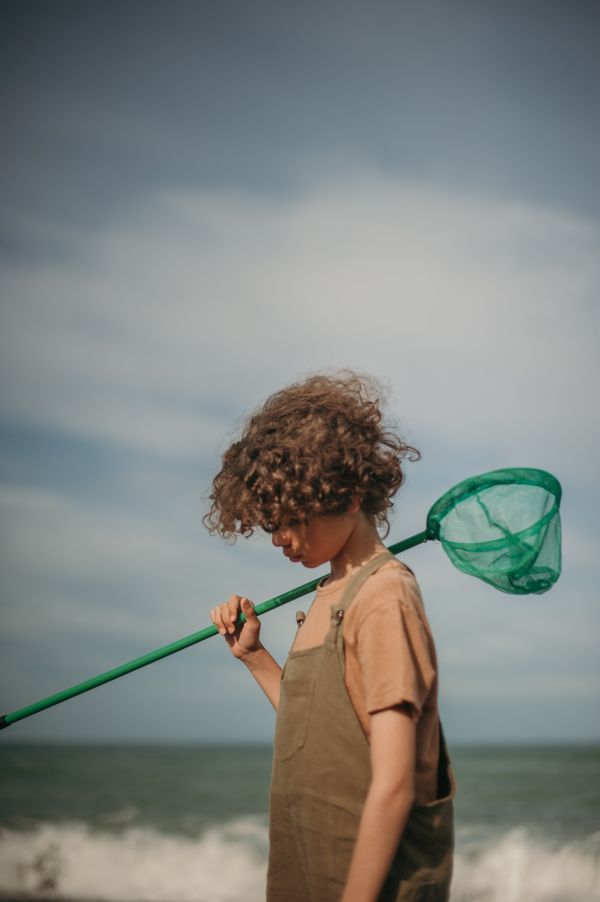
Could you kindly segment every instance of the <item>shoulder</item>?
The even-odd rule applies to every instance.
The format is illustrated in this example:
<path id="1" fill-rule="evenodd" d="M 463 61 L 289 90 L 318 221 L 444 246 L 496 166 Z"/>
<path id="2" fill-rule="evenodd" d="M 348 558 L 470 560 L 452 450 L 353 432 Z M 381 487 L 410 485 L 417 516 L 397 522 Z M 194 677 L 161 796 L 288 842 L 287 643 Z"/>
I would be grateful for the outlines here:
<path id="1" fill-rule="evenodd" d="M 366 622 L 383 617 L 391 617 L 395 620 L 413 622 L 428 633 L 430 629 L 416 576 L 409 567 L 395 558 L 386 563 L 370 576 L 357 593 L 356 597 L 347 610 L 345 634 L 350 642 L 356 639 Z"/>
<path id="2" fill-rule="evenodd" d="M 353 614 L 351 619 L 360 622 L 378 610 L 391 607 L 400 607 L 405 614 L 424 620 L 425 616 L 424 606 L 416 576 L 410 568 L 397 559 L 387 562 L 368 578 L 357 594 L 348 612 Z"/>

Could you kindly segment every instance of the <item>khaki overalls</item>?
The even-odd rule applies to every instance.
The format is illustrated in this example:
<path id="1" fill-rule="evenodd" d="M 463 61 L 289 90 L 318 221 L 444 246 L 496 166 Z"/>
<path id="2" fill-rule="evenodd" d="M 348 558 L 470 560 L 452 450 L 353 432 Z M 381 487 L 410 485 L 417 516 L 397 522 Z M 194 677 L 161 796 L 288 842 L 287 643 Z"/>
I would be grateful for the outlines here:
<path id="1" fill-rule="evenodd" d="M 282 674 L 281 697 L 276 724 L 270 806 L 270 853 L 267 886 L 267 902 L 335 902 L 342 896 L 363 806 L 371 778 L 369 746 L 348 695 L 344 681 L 343 616 L 361 586 L 391 555 L 387 552 L 374 558 L 355 574 L 338 604 L 332 605 L 330 627 L 323 645 L 290 653 Z M 438 800 L 426 805 L 414 804 L 380 897 L 380 902 L 445 902 L 448 898 L 452 869 L 454 780 L 440 726 L 440 761 L 438 771 Z"/>

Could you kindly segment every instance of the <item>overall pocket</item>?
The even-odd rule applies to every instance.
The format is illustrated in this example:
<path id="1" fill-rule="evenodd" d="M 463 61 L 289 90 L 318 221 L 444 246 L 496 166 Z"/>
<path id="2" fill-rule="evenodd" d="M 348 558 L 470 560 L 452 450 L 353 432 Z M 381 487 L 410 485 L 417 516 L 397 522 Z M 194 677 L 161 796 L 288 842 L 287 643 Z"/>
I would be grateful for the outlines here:
<path id="1" fill-rule="evenodd" d="M 281 693 L 277 718 L 275 736 L 275 748 L 279 758 L 283 761 L 291 758 L 304 747 L 306 740 L 314 687 L 314 681 L 309 679 L 284 679 L 281 684 Z"/>

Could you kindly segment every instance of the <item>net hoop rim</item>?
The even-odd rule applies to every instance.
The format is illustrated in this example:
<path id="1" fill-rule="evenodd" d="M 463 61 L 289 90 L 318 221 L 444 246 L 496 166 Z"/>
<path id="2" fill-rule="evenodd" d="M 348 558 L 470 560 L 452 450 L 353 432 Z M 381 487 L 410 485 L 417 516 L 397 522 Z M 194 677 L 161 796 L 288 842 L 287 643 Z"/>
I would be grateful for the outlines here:
<path id="1" fill-rule="evenodd" d="M 546 514 L 542 519 L 522 532 L 536 530 L 542 521 L 546 522 L 558 512 L 562 495 L 562 489 L 558 480 L 549 471 L 533 468 L 503 468 L 467 478 L 454 486 L 440 497 L 432 506 L 427 515 L 427 535 L 433 539 L 439 539 L 440 523 L 444 518 L 457 504 L 478 492 L 499 485 L 530 485 L 544 489 L 555 496 L 555 503 L 551 511 Z"/>

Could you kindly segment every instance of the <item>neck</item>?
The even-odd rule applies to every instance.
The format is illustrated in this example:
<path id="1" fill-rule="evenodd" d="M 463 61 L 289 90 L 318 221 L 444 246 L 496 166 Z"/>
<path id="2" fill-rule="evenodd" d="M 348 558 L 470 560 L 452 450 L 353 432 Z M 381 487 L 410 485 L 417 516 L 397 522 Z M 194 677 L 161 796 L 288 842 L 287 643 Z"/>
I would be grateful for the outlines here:
<path id="1" fill-rule="evenodd" d="M 382 541 L 374 524 L 362 511 L 358 511 L 354 516 L 354 525 L 345 544 L 334 558 L 330 561 L 331 571 L 331 582 L 343 579 L 351 573 L 359 568 L 377 554 L 385 550 L 385 546 Z"/>

